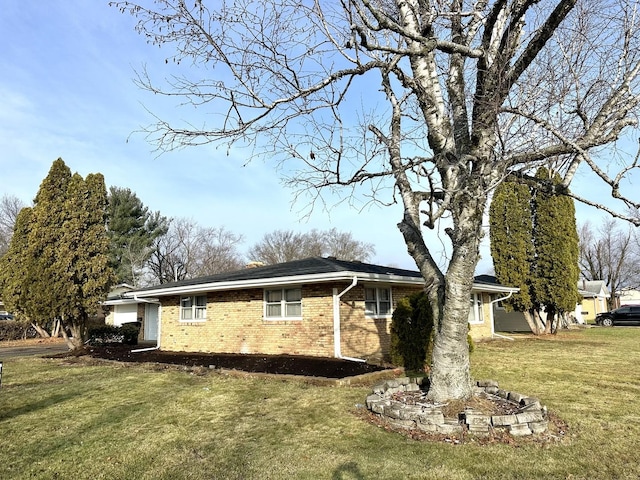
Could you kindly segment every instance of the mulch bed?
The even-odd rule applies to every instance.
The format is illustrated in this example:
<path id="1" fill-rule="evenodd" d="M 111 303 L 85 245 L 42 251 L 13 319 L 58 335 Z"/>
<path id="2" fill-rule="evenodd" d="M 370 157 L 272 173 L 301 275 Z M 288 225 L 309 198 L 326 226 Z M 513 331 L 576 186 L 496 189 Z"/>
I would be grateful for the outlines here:
<path id="1" fill-rule="evenodd" d="M 109 345 L 105 346 L 89 346 L 82 353 L 95 358 L 105 359 L 123 362 L 148 362 L 195 367 L 231 369 L 254 373 L 263 373 L 295 375 L 336 379 L 355 376 L 384 370 L 384 367 L 358 362 L 338 359 L 303 356 L 277 355 L 258 355 L 214 353 L 173 352 L 154 350 L 133 353 L 132 351 L 141 347 L 118 345 Z"/>

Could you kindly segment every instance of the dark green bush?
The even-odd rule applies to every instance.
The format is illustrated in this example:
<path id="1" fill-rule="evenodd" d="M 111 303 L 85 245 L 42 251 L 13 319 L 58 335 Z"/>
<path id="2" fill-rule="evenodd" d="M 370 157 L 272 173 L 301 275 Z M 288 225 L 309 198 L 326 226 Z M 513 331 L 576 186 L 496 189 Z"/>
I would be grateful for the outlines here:
<path id="1" fill-rule="evenodd" d="M 88 343 L 94 345 L 117 343 L 123 343 L 124 337 L 120 327 L 112 325 L 102 325 L 90 327 L 88 333 Z"/>
<path id="2" fill-rule="evenodd" d="M 95 326 L 89 328 L 88 343 L 94 345 L 120 343 L 128 345 L 136 345 L 138 342 L 138 336 L 141 325 L 139 322 L 131 322 L 120 326 L 108 325 L 104 324 Z"/>
<path id="3" fill-rule="evenodd" d="M 424 366 L 430 362 L 433 324 L 433 315 L 430 303 L 425 293 L 421 292 L 399 300 L 392 317 L 390 345 L 390 353 L 392 362 L 396 365 L 404 366 L 405 370 L 413 372 L 424 371 Z"/>
<path id="4" fill-rule="evenodd" d="M 122 343 L 129 345 L 137 345 L 138 341 L 138 337 L 141 326 L 139 322 L 131 322 L 133 323 L 128 323 L 121 326 L 121 330 L 123 337 Z"/>
<path id="5" fill-rule="evenodd" d="M 392 364 L 404 367 L 407 372 L 422 372 L 426 366 L 431 364 L 431 360 L 433 345 L 433 315 L 430 303 L 425 293 L 421 292 L 399 300 L 392 317 L 390 345 L 390 353 Z M 467 340 L 470 354 L 474 351 L 475 345 L 472 337 L 468 333 Z"/>
<path id="6" fill-rule="evenodd" d="M 39 337 L 33 326 L 19 322 L 15 320 L 2 320 L 0 323 L 0 341 L 7 341 L 29 339 Z"/>

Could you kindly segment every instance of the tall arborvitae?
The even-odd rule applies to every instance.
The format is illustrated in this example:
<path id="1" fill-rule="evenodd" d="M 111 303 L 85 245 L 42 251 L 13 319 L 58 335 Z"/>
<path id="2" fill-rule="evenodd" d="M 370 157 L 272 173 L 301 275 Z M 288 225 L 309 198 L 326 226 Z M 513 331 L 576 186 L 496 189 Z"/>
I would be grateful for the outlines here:
<path id="1" fill-rule="evenodd" d="M 26 312 L 26 305 L 30 295 L 29 286 L 33 283 L 31 277 L 33 270 L 31 263 L 33 259 L 28 255 L 29 233 L 32 226 L 32 209 L 27 207 L 22 209 L 17 217 L 8 251 L 0 260 L 0 294 L 7 310 L 15 314 L 18 320 L 31 321 L 41 335 L 46 336 L 46 332 L 36 318 L 29 317 Z"/>
<path id="2" fill-rule="evenodd" d="M 526 312 L 530 310 L 533 305 L 530 293 L 531 277 L 531 267 L 534 260 L 534 251 L 532 241 L 531 193 L 527 185 L 515 180 L 507 180 L 496 189 L 490 208 L 490 246 L 497 280 L 502 284 L 520 288 L 519 293 L 513 295 L 508 304 L 516 310 Z"/>
<path id="3" fill-rule="evenodd" d="M 549 191 L 562 188 L 560 178 L 557 174 L 552 177 L 546 168 L 540 168 L 536 174 L 536 178 L 547 183 L 547 188 L 539 188 L 534 195 L 534 230 L 533 241 L 536 253 L 536 259 L 533 280 L 533 290 L 536 300 L 546 310 L 548 319 L 574 310 L 579 299 L 578 289 L 579 271 L 579 242 L 576 225 L 574 204 L 572 199 L 561 192 Z M 546 321 L 547 333 L 551 330 L 551 321 Z"/>
<path id="4" fill-rule="evenodd" d="M 559 191 L 558 178 L 551 182 L 548 170 L 540 169 L 536 174 L 537 182 L 526 182 L 514 179 L 503 183 L 496 190 L 490 209 L 490 228 L 491 252 L 498 281 L 503 284 L 520 288 L 520 292 L 514 295 L 510 302 L 514 309 L 523 312 L 528 323 L 534 333 L 541 333 L 543 328 L 549 333 L 552 328 L 552 322 L 548 321 L 543 325 L 540 314 L 544 309 L 551 320 L 556 313 L 561 314 L 574 310 L 579 298 L 577 290 L 578 276 L 578 241 L 573 200 Z"/>
<path id="5" fill-rule="evenodd" d="M 65 204 L 66 218 L 62 226 L 59 247 L 59 252 L 52 268 L 60 274 L 55 279 L 51 289 L 58 296 L 57 300 L 64 324 L 72 333 L 71 343 L 76 347 L 81 346 L 86 338 L 86 326 L 88 318 L 98 312 L 100 302 L 104 300 L 114 279 L 108 260 L 108 251 L 109 243 L 105 228 L 107 199 L 103 176 L 99 174 L 89 174 L 85 180 L 76 172 L 69 182 Z"/>
<path id="6" fill-rule="evenodd" d="M 64 273 L 53 267 L 61 248 L 61 239 L 62 229 L 67 219 L 67 213 L 65 205 L 69 183 L 71 179 L 71 171 L 60 157 L 52 165 L 46 178 L 42 181 L 38 192 L 34 200 L 32 223 L 29 235 L 29 243 L 27 249 L 32 277 L 28 286 L 30 294 L 26 301 L 26 309 L 30 317 L 40 319 L 44 322 L 58 317 L 62 314 L 59 301 L 63 293 L 56 291 L 57 279 Z"/>
<path id="7" fill-rule="evenodd" d="M 86 335 L 86 324 L 89 316 L 95 314 L 113 282 L 113 275 L 108 263 L 108 239 L 106 233 L 106 191 L 102 175 L 89 175 L 85 181 L 79 174 L 72 175 L 62 160 L 58 159 L 53 164 L 34 201 L 34 208 L 22 211 L 10 247 L 14 260 L 20 260 L 19 266 L 14 267 L 22 274 L 9 282 L 3 275 L 3 293 L 15 301 L 14 308 L 31 320 L 40 321 L 59 319 L 72 336 L 68 341 L 70 347 L 79 347 L 83 345 Z"/>

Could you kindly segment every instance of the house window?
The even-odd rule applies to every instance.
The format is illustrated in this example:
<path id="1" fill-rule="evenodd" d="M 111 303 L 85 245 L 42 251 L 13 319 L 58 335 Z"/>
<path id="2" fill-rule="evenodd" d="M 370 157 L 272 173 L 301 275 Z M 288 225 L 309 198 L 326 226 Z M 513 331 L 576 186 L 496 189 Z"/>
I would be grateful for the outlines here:
<path id="1" fill-rule="evenodd" d="M 286 289 L 268 290 L 265 291 L 265 318 L 302 318 L 302 313 L 301 309 L 302 303 L 301 301 L 302 297 L 301 288 L 284 288 Z"/>
<path id="2" fill-rule="evenodd" d="M 484 321 L 482 314 L 482 307 L 481 300 L 479 295 L 473 292 L 470 299 L 470 309 L 468 318 L 468 322 L 474 324 L 483 323 Z"/>
<path id="3" fill-rule="evenodd" d="M 391 288 L 377 288 L 365 287 L 365 314 L 368 316 L 387 316 L 391 314 Z"/>
<path id="4" fill-rule="evenodd" d="M 206 313 L 207 299 L 206 295 L 202 295 L 198 296 L 185 296 L 181 298 L 180 321 L 202 321 L 206 320 Z"/>

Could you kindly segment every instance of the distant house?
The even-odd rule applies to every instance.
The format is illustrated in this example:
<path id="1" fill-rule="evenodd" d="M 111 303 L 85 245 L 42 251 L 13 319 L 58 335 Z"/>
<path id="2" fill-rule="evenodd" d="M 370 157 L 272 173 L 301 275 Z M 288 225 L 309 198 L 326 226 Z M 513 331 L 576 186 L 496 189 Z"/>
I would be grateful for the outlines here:
<path id="1" fill-rule="evenodd" d="M 241 270 L 134 290 L 124 293 L 115 305 L 126 305 L 126 301 L 137 303 L 137 315 L 141 314 L 141 303 L 160 305 L 157 331 L 158 347 L 163 350 L 178 351 L 284 354 L 380 360 L 389 353 L 391 315 L 399 299 L 423 289 L 424 283 L 419 271 L 327 258 L 314 258 Z M 490 338 L 493 332 L 492 301 L 518 290 L 494 284 L 474 281 L 469 321 L 473 338 Z"/>
<path id="2" fill-rule="evenodd" d="M 608 311 L 608 299 L 611 297 L 606 284 L 603 280 L 588 281 L 582 280 L 578 282 L 578 288 L 579 292 L 582 297 L 582 301 L 576 310 L 576 318 L 580 323 L 594 322 L 597 314 Z M 580 322 L 582 318 L 583 322 Z"/>
<path id="3" fill-rule="evenodd" d="M 640 305 L 640 290 L 635 289 L 631 288 L 628 288 L 617 291 L 616 294 L 617 306 L 630 305 Z"/>
<path id="4" fill-rule="evenodd" d="M 104 322 L 109 325 L 120 326 L 127 323 L 136 322 L 140 322 L 141 327 L 140 334 L 140 340 L 149 341 L 158 341 L 158 323 L 160 302 L 156 299 L 151 299 L 147 298 L 143 300 L 137 299 L 135 295 L 130 293 L 134 290 L 133 286 L 126 284 L 119 284 L 112 289 L 103 305 L 109 309 Z"/>
<path id="5" fill-rule="evenodd" d="M 582 298 L 581 302 L 577 304 L 574 312 L 572 312 L 576 322 L 582 324 L 594 321 L 597 314 L 608 310 L 607 301 L 610 296 L 608 290 L 604 281 L 599 280 L 597 281 L 582 281 L 578 282 L 578 292 Z M 501 301 L 493 305 L 495 322 L 495 331 L 502 332 L 526 333 L 532 332 L 522 312 L 512 311 L 507 311 Z M 484 276 L 490 279 L 495 280 L 495 277 L 489 276 Z M 543 318 L 546 312 L 542 312 Z"/>
<path id="6" fill-rule="evenodd" d="M 508 298 L 503 299 L 497 298 L 492 301 L 490 305 L 491 313 L 493 320 L 494 335 L 496 332 L 511 333 L 520 332 L 531 333 L 531 329 L 528 324 L 522 312 L 512 311 L 507 311 L 504 303 Z M 497 281 L 496 277 L 492 275 L 481 275 L 475 277 L 476 282 L 481 281 L 489 285 L 500 285 Z M 512 293 L 516 293 L 520 289 L 512 288 Z M 501 288 L 507 288 L 503 286 Z"/>

